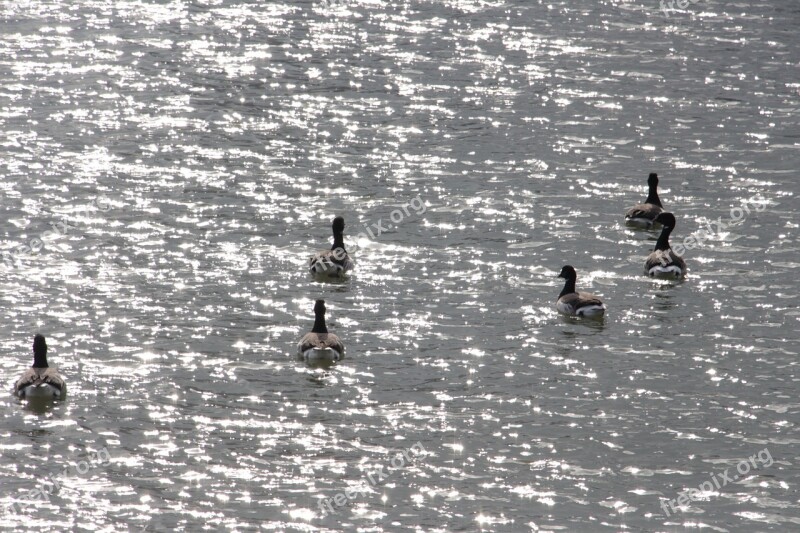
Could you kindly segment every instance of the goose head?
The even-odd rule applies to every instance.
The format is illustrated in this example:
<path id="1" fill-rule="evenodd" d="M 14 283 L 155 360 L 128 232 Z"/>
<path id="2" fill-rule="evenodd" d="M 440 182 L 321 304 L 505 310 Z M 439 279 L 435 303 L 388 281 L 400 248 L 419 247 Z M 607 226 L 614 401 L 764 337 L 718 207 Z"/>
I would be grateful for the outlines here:
<path id="1" fill-rule="evenodd" d="M 576 280 L 577 276 L 575 269 L 569 265 L 564 265 L 558 277 L 563 278 L 569 280 Z"/>

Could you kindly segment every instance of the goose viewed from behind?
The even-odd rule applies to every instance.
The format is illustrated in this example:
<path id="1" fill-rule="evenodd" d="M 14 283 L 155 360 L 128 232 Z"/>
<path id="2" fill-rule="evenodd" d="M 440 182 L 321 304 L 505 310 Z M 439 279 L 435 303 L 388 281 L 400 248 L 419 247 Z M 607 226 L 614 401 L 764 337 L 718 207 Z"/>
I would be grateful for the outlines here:
<path id="1" fill-rule="evenodd" d="M 315 321 L 311 332 L 302 337 L 298 344 L 298 358 L 303 360 L 310 365 L 330 366 L 344 358 L 344 346 L 338 336 L 328 332 L 325 321 L 326 306 L 324 300 L 318 299 L 314 305 Z"/>
<path id="2" fill-rule="evenodd" d="M 648 195 L 644 203 L 636 205 L 627 210 L 625 216 L 626 224 L 637 227 L 648 229 L 652 228 L 657 217 L 663 211 L 663 207 L 657 193 L 658 177 L 656 173 L 651 173 L 648 178 L 648 182 L 649 190 Z"/>
<path id="3" fill-rule="evenodd" d="M 576 283 L 577 275 L 575 269 L 569 265 L 564 265 L 558 277 L 566 279 L 565 285 L 558 298 L 556 305 L 557 310 L 561 313 L 569 316 L 592 317 L 601 317 L 605 314 L 606 307 L 600 299 L 589 293 L 576 291 Z"/>
<path id="4" fill-rule="evenodd" d="M 663 279 L 676 279 L 683 278 L 687 272 L 685 261 L 671 249 L 669 242 L 669 236 L 674 229 L 676 224 L 676 220 L 673 214 L 668 212 L 663 212 L 656 218 L 656 222 L 662 225 L 661 233 L 653 251 L 647 258 L 645 265 L 645 274 L 651 277 Z"/>
<path id="5" fill-rule="evenodd" d="M 65 382 L 55 369 L 49 367 L 46 356 L 48 349 L 44 335 L 36 334 L 33 343 L 34 361 L 32 367 L 25 371 L 15 384 L 14 389 L 16 395 L 22 399 L 36 398 L 57 399 L 63 398 L 66 394 L 66 386 Z"/>
<path id="6" fill-rule="evenodd" d="M 334 277 L 339 278 L 344 277 L 347 272 L 352 269 L 354 265 L 344 246 L 343 235 L 345 224 L 343 217 L 339 216 L 334 218 L 332 225 L 333 235 L 333 245 L 330 250 L 326 250 L 318 253 L 311 257 L 309 263 L 309 268 L 312 275 L 323 277 Z"/>

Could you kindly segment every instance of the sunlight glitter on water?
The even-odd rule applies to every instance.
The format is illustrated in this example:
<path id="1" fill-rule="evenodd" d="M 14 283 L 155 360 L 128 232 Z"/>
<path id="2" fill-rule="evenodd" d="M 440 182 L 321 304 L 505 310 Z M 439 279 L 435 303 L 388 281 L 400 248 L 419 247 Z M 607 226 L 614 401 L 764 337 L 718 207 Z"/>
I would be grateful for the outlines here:
<path id="1" fill-rule="evenodd" d="M 3 528 L 58 527 L 62 516 L 109 531 L 126 524 L 158 530 L 262 527 L 394 530 L 406 526 L 483 530 L 630 528 L 646 531 L 686 520 L 662 516 L 658 501 L 704 480 L 707 457 L 746 457 L 767 436 L 778 463 L 755 479 L 780 479 L 766 499 L 760 482 L 745 485 L 736 511 L 724 496 L 692 503 L 709 525 L 730 522 L 776 530 L 792 522 L 791 405 L 794 349 L 791 276 L 798 269 L 791 175 L 798 97 L 784 64 L 791 60 L 786 13 L 777 6 L 747 6 L 734 31 L 722 3 L 665 18 L 655 6 L 473 2 L 334 2 L 147 6 L 85 1 L 66 11 L 47 1 L 0 6 L 9 82 L 3 85 L 5 250 L 29 240 L 102 193 L 109 198 L 109 211 L 76 213 L 74 229 L 4 277 L 8 359 L 0 364 L 9 385 L 30 361 L 30 335 L 40 329 L 51 338 L 52 361 L 70 380 L 70 400 L 40 415 L 6 400 L 2 478 L 4 504 L 24 494 L 37 475 L 24 458 L 39 453 L 45 469 L 69 463 L 75 450 L 108 446 L 114 465 L 77 477 L 46 506 L 3 517 Z M 689 251 L 690 277 L 684 284 L 652 282 L 639 272 L 657 234 L 626 229 L 623 209 L 643 200 L 650 169 L 662 175 L 664 204 L 680 215 L 680 240 L 758 192 L 770 207 Z M 310 370 L 294 362 L 295 342 L 313 325 L 313 300 L 329 301 L 328 326 L 347 343 L 347 360 L 332 370 Z M 311 252 L 330 247 L 330 219 L 343 213 L 357 268 L 347 282 L 327 285 L 309 279 L 303 267 Z M 567 262 L 579 268 L 579 285 L 603 295 L 611 310 L 603 325 L 560 318 L 552 307 L 563 281 L 553 278 Z M 418 440 L 428 453 L 328 516 L 317 503 L 363 482 L 366 474 Z M 416 197 L 426 205 L 379 235 L 365 231 Z"/>

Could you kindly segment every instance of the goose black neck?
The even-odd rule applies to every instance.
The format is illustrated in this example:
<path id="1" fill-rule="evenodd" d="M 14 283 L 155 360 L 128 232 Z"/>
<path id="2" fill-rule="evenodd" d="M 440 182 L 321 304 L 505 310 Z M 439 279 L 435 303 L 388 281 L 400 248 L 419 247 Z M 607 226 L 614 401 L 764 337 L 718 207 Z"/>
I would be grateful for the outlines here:
<path id="1" fill-rule="evenodd" d="M 563 289 L 559 295 L 559 299 L 560 298 L 567 294 L 576 293 L 576 278 L 567 278 L 565 285 Z"/>
<path id="2" fill-rule="evenodd" d="M 319 312 L 315 314 L 315 320 L 314 325 L 312 329 L 312 333 L 328 333 L 325 322 L 325 318 L 324 313 Z"/>
<path id="3" fill-rule="evenodd" d="M 345 249 L 344 247 L 343 236 L 343 232 L 334 232 L 334 240 L 333 245 L 330 250 L 334 250 L 338 248 Z"/>
<path id="4" fill-rule="evenodd" d="M 661 233 L 657 241 L 654 251 L 665 251 L 670 249 L 669 238 L 673 228 L 668 226 L 663 226 Z"/>
<path id="5" fill-rule="evenodd" d="M 46 353 L 34 353 L 34 360 L 33 367 L 38 368 L 48 368 L 47 358 L 46 357 Z"/>
<path id="6" fill-rule="evenodd" d="M 48 349 L 44 336 L 38 333 L 34 338 L 33 347 L 32 345 L 34 356 L 34 367 L 39 368 L 47 368 L 48 366 L 46 356 Z"/>
<path id="7" fill-rule="evenodd" d="M 658 196 L 657 189 L 657 185 L 651 185 L 649 188 L 649 192 L 645 203 L 655 205 L 663 208 L 662 204 Z"/>

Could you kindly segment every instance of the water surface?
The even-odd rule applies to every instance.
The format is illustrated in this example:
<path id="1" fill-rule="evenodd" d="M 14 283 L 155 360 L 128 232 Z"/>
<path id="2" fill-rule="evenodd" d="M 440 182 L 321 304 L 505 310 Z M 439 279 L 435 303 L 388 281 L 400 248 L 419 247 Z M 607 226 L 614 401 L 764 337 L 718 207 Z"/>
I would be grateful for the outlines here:
<path id="1" fill-rule="evenodd" d="M 69 382 L 68 399 L 40 413 L 6 395 L 0 397 L 0 528 L 5 530 L 450 531 L 669 531 L 687 528 L 717 531 L 791 531 L 800 527 L 797 412 L 798 292 L 794 280 L 800 273 L 796 171 L 799 159 L 798 7 L 794 1 L 736 2 L 702 0 L 666 17 L 656 2 L 528 1 L 122 2 L 82 0 L 71 3 L 32 1 L 0 5 L 1 251 L 11 254 L 2 271 L 2 377 L 8 388 L 29 363 L 33 333 L 47 334 L 51 360 Z M 672 243 L 700 234 L 704 241 L 685 252 L 691 275 L 682 284 L 654 282 L 641 273 L 657 234 L 627 229 L 621 214 L 645 198 L 647 173 L 660 173 L 662 201 L 679 219 Z M 308 369 L 294 361 L 295 342 L 311 327 L 316 298 L 328 301 L 328 326 L 347 343 L 347 360 L 331 371 Z M 330 244 L 330 220 L 339 213 L 347 219 L 346 240 L 358 267 L 345 283 L 321 284 L 305 275 L 304 260 Z M 610 310 L 601 323 L 560 318 L 554 310 L 562 264 L 576 266 L 579 287 L 602 296 Z M 747 473 L 670 513 L 669 501 L 748 462 Z M 31 500 L 43 477 L 62 474 L 59 489 L 44 503 Z M 732 225 L 732 210 L 752 200 L 750 212 Z M 12 253 L 24 245 L 41 248 L 35 253 Z"/>

